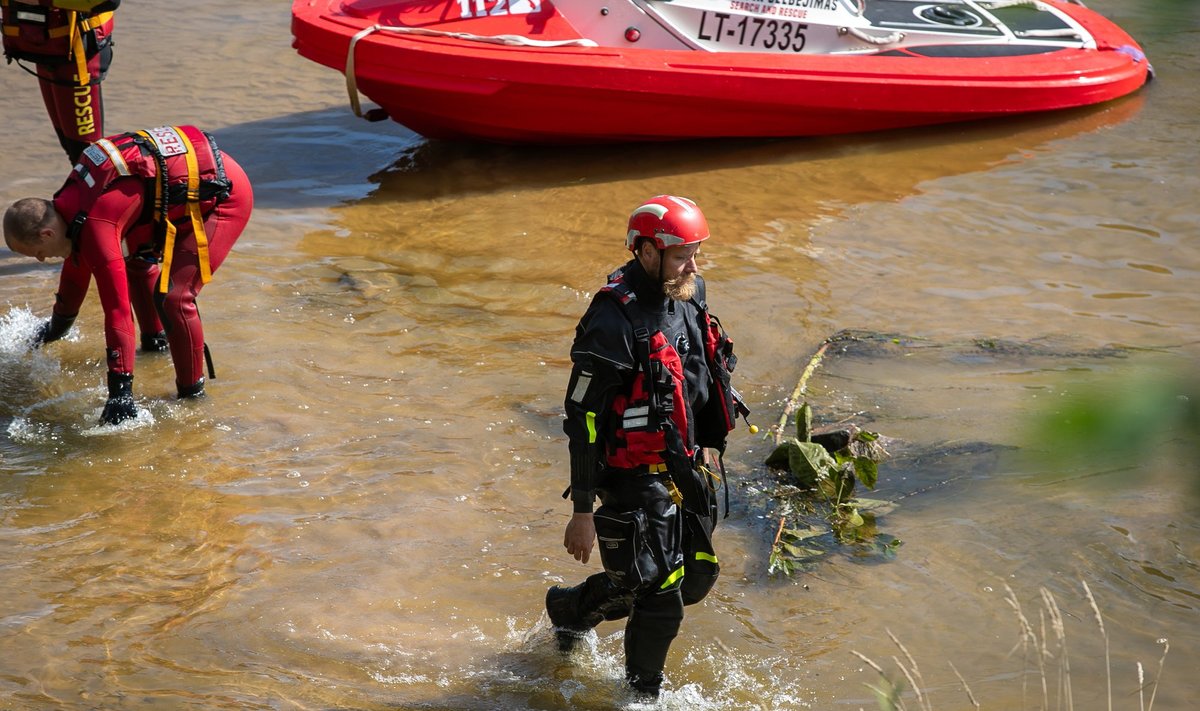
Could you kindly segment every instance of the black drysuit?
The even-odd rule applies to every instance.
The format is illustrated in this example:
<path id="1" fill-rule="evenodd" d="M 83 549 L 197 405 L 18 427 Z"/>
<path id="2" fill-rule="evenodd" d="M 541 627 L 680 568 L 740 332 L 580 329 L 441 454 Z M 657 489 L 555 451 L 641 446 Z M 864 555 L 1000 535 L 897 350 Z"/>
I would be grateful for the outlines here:
<path id="1" fill-rule="evenodd" d="M 627 618 L 625 641 L 627 673 L 635 689 L 657 692 L 669 646 L 680 628 L 685 604 L 699 602 L 715 582 L 717 567 L 709 539 L 716 512 L 710 477 L 694 470 L 695 459 L 656 467 L 614 468 L 607 461 L 621 417 L 612 408 L 617 395 L 628 394 L 641 365 L 633 317 L 651 334 L 660 331 L 678 354 L 684 371 L 684 403 L 673 404 L 687 408 L 688 431 L 680 433 L 688 450 L 695 450 L 695 413 L 704 415 L 711 388 L 711 375 L 704 351 L 704 282 L 698 275 L 696 297 L 686 302 L 665 298 L 658 281 L 648 276 L 635 258 L 619 270 L 635 298 L 622 305 L 619 295 L 608 290 L 598 293 L 579 322 L 571 352 L 573 367 L 566 396 L 564 431 L 569 439 L 571 478 L 570 494 L 575 512 L 591 512 L 597 496 L 603 505 L 594 513 L 600 552 L 606 571 L 592 576 L 575 588 L 579 630 L 593 627 L 601 621 Z M 677 481 L 698 482 L 680 489 L 704 492 L 685 501 L 671 495 Z M 638 528 L 641 547 L 631 552 L 625 531 Z M 724 446 L 723 438 L 704 446 Z"/>

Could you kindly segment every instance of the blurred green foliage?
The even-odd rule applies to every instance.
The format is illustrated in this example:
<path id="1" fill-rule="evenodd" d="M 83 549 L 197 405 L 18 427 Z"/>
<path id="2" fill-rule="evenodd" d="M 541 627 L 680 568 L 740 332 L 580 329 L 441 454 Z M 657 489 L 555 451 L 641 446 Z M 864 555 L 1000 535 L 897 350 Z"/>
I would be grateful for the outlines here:
<path id="1" fill-rule="evenodd" d="M 1055 406 L 1031 417 L 1028 422 L 1027 450 L 1039 459 L 1042 467 L 1081 469 L 1093 472 L 1138 468 L 1144 464 L 1162 464 L 1181 466 L 1194 473 L 1200 463 L 1200 373 L 1171 371 L 1143 366 L 1108 374 L 1103 381 L 1093 379 L 1068 384 Z M 1200 479 L 1193 476 L 1191 480 L 1196 492 L 1200 495 Z"/>

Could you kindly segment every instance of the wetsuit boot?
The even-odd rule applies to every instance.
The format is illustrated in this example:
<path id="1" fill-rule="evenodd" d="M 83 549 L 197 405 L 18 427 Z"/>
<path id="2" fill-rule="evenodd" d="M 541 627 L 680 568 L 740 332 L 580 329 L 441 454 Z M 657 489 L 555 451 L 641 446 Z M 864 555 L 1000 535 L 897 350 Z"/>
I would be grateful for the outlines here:
<path id="1" fill-rule="evenodd" d="M 163 353 L 167 352 L 169 347 L 165 331 L 161 330 L 154 333 L 141 333 L 141 351 L 145 353 Z"/>
<path id="2" fill-rule="evenodd" d="M 205 379 L 202 377 L 193 384 L 186 386 L 177 386 L 178 399 L 192 399 L 205 397 Z"/>
<path id="3" fill-rule="evenodd" d="M 657 700 L 660 694 L 664 676 L 661 672 L 654 674 L 627 669 L 626 678 L 628 684 L 640 700 L 649 701 Z"/>

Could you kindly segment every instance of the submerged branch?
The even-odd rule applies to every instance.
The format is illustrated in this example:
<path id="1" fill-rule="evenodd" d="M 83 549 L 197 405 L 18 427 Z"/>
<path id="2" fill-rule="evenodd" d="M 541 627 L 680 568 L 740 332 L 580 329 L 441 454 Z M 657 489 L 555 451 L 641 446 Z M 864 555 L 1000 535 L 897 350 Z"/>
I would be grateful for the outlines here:
<path id="1" fill-rule="evenodd" d="M 791 395 L 786 403 L 775 429 L 775 444 L 779 444 L 782 440 L 788 417 L 798 408 L 801 397 L 806 393 L 807 382 L 820 364 L 826 351 L 831 344 L 831 340 L 826 340 L 810 359 Z"/>

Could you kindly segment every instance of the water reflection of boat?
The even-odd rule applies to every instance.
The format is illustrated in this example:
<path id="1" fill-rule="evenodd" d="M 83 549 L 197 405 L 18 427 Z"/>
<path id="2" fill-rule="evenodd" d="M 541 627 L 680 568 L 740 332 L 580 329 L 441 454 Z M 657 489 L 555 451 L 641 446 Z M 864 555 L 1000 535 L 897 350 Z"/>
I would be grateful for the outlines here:
<path id="1" fill-rule="evenodd" d="M 550 143 L 680 139 L 709 137 L 827 135 L 943 123 L 1096 104 L 1135 92 L 1148 78 L 1149 66 L 1139 46 L 1124 31 L 1095 12 L 1067 0 L 613 0 L 603 4 L 585 0 L 294 0 L 292 28 L 296 50 L 309 59 L 344 72 L 356 112 L 360 90 L 395 120 L 428 137 Z"/>
<path id="2" fill-rule="evenodd" d="M 900 199 L 912 194 L 924 181 L 983 170 L 1027 157 L 1051 143 L 1117 127 L 1140 113 L 1149 94 L 1140 93 L 1100 106 L 959 124 L 952 127 L 919 127 L 883 133 L 804 138 L 743 138 L 643 144 L 548 146 L 419 140 L 397 153 L 390 165 L 369 175 L 368 181 L 376 186 L 363 200 L 366 205 L 463 198 L 575 186 L 604 186 L 607 192 L 633 181 L 640 188 L 651 189 L 662 181 L 677 185 L 682 176 L 692 176 L 694 186 L 731 186 L 739 184 L 786 185 L 788 189 L 770 191 L 780 203 L 802 211 L 824 212 L 808 201 L 824 198 L 838 205 Z M 338 164 L 337 156 L 317 153 L 309 158 Z M 834 196 L 816 184 L 831 180 L 838 185 Z"/>

